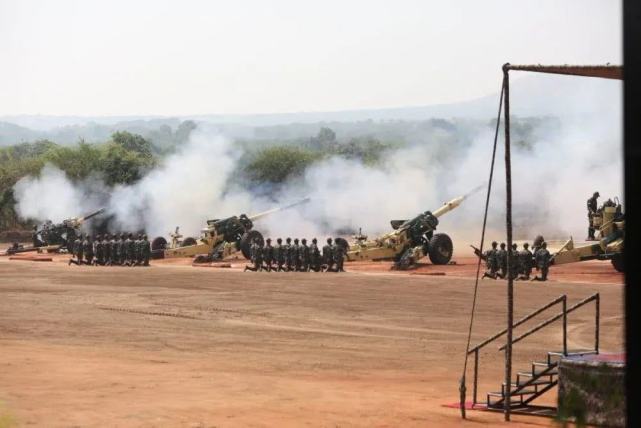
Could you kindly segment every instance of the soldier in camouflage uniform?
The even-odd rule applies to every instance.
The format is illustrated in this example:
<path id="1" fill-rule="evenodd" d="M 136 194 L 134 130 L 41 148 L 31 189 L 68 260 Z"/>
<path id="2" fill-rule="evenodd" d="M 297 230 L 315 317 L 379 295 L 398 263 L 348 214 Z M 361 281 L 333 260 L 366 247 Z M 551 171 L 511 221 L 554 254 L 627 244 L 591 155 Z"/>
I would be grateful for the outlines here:
<path id="1" fill-rule="evenodd" d="M 301 263 L 299 256 L 299 249 L 300 247 L 298 238 L 295 238 L 294 241 L 293 245 L 290 246 L 290 256 L 292 260 L 292 270 L 296 272 L 301 270 L 300 269 Z"/>
<path id="2" fill-rule="evenodd" d="M 135 266 L 139 266 L 143 264 L 143 235 L 139 233 L 135 242 L 135 257 L 136 261 Z"/>
<path id="3" fill-rule="evenodd" d="M 323 247 L 322 251 L 323 265 L 323 272 L 333 271 L 334 261 L 334 247 L 332 243 L 332 238 L 327 238 L 327 244 Z"/>
<path id="4" fill-rule="evenodd" d="M 94 256 L 93 245 L 91 238 L 89 234 L 88 233 L 83 242 L 83 249 L 84 255 L 86 262 L 87 265 L 92 265 Z"/>
<path id="5" fill-rule="evenodd" d="M 487 269 L 482 278 L 488 277 L 493 279 L 497 279 L 497 273 L 499 269 L 498 256 L 498 244 L 495 240 L 491 244 L 492 248 L 487 250 L 481 258 L 485 260 Z"/>
<path id="6" fill-rule="evenodd" d="M 528 249 L 529 245 L 527 242 L 523 244 L 523 250 L 519 254 L 521 261 L 521 277 L 520 279 L 529 281 L 534 262 L 533 257 L 533 253 Z"/>
<path id="7" fill-rule="evenodd" d="M 123 255 L 124 253 L 123 261 L 123 265 L 127 266 L 131 266 L 133 261 L 133 251 L 134 245 L 132 232 L 125 235 L 126 239 L 124 240 L 123 247 Z"/>
<path id="8" fill-rule="evenodd" d="M 532 250 L 535 255 L 539 248 L 540 249 L 543 242 L 544 242 L 544 238 L 542 235 L 538 235 L 533 242 L 532 249 Z"/>
<path id="9" fill-rule="evenodd" d="M 112 237 L 111 245 L 112 249 L 112 265 L 119 265 L 121 264 L 120 259 L 120 235 L 116 233 Z"/>
<path id="10" fill-rule="evenodd" d="M 97 265 L 104 265 L 104 245 L 102 241 L 102 237 L 101 235 L 97 235 L 94 242 L 94 247 L 95 259 L 94 263 Z"/>
<path id="11" fill-rule="evenodd" d="M 142 260 L 143 266 L 149 266 L 149 262 L 151 253 L 151 245 L 146 234 L 144 234 L 142 238 L 142 244 L 141 242 L 142 250 Z"/>
<path id="12" fill-rule="evenodd" d="M 311 244 L 309 248 L 310 260 L 310 269 L 318 273 L 321 269 L 321 256 L 320 251 L 317 244 L 317 239 L 313 238 Z"/>
<path id="13" fill-rule="evenodd" d="M 345 255 L 345 248 L 341 245 L 335 242 L 333 247 L 333 259 L 336 267 L 335 271 L 338 272 L 345 272 L 343 268 L 343 266 Z"/>
<path id="14" fill-rule="evenodd" d="M 498 264 L 500 272 L 497 272 L 497 276 L 502 279 L 505 279 L 507 276 L 507 255 L 506 244 L 502 242 L 500 245 L 500 249 L 498 250 L 497 255 Z"/>
<path id="15" fill-rule="evenodd" d="M 593 223 L 593 216 L 597 214 L 598 204 L 597 200 L 600 195 L 598 191 L 594 192 L 593 196 L 587 200 L 588 219 L 589 223 L 588 232 L 588 236 L 587 240 L 596 240 L 595 235 L 595 229 Z"/>
<path id="16" fill-rule="evenodd" d="M 514 280 L 518 279 L 519 275 L 521 271 L 521 263 L 518 250 L 518 246 L 515 242 L 512 245 L 512 251 L 511 262 L 509 268 L 509 277 Z"/>
<path id="17" fill-rule="evenodd" d="M 266 245 L 263 249 L 263 254 L 264 264 L 267 271 L 270 272 L 272 271 L 274 259 L 274 248 L 271 244 L 271 238 L 267 238 L 266 241 Z"/>
<path id="18" fill-rule="evenodd" d="M 252 244 L 250 248 L 252 265 L 246 265 L 244 271 L 250 270 L 255 272 L 263 270 L 262 269 L 263 256 L 261 247 L 259 244 L 258 240 L 255 239 Z"/>
<path id="19" fill-rule="evenodd" d="M 82 243 L 83 243 L 82 239 L 83 235 L 79 234 L 75 240 L 73 244 L 73 254 L 75 255 L 76 259 L 71 258 L 69 261 L 69 265 L 73 263 L 73 264 L 80 265 L 83 263 L 83 255 L 84 257 L 83 247 Z"/>
<path id="20" fill-rule="evenodd" d="M 308 272 L 310 267 L 310 248 L 307 244 L 307 239 L 303 238 L 300 245 L 299 250 L 300 270 L 303 272 Z"/>
<path id="21" fill-rule="evenodd" d="M 285 271 L 291 271 L 293 267 L 293 262 L 291 250 L 291 238 L 287 237 L 289 238 L 286 238 L 286 243 L 282 247 L 282 251 L 284 252 L 285 262 Z"/>
<path id="22" fill-rule="evenodd" d="M 274 258 L 277 265 L 276 270 L 279 272 L 284 270 L 285 258 L 285 253 L 282 244 L 282 240 L 281 238 L 277 238 L 277 244 L 274 248 Z"/>
<path id="23" fill-rule="evenodd" d="M 126 235 L 125 233 L 121 233 L 118 242 L 118 265 L 124 265 L 126 260 L 126 244 L 125 246 Z"/>
<path id="24" fill-rule="evenodd" d="M 546 281 L 549 269 L 552 259 L 551 255 L 547 249 L 547 243 L 543 242 L 535 254 L 536 269 L 541 271 L 541 278 L 538 275 L 533 278 L 532 281 Z"/>
<path id="25" fill-rule="evenodd" d="M 103 246 L 104 264 L 107 266 L 111 265 L 112 250 L 111 247 L 111 239 L 110 234 L 105 234 L 104 238 L 103 239 Z"/>

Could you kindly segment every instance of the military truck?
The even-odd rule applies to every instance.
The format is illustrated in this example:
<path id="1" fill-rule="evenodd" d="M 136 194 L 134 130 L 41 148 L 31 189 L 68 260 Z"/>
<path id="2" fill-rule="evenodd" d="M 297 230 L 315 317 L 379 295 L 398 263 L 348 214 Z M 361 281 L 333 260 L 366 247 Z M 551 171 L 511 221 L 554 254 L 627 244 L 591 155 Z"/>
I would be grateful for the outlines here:
<path id="1" fill-rule="evenodd" d="M 189 236 L 184 240 L 177 227 L 174 233 L 170 234 L 171 238 L 170 244 L 163 236 L 155 238 L 152 242 L 152 258 L 158 259 L 180 257 L 196 257 L 198 262 L 221 260 L 240 251 L 245 258 L 250 259 L 250 246 L 255 239 L 264 244 L 263 234 L 254 229 L 254 222 L 264 217 L 308 202 L 309 197 L 286 206 L 276 208 L 250 216 L 243 214 L 222 219 L 216 219 L 206 220 L 207 227 L 203 228 L 199 240 Z"/>
<path id="2" fill-rule="evenodd" d="M 617 197 L 614 200 L 608 199 L 597 211 L 592 217 L 591 221 L 594 228 L 598 230 L 596 238 L 598 242 L 591 244 L 575 247 L 572 237 L 553 255 L 553 264 L 557 265 L 577 262 L 589 260 L 610 260 L 614 268 L 619 272 L 624 272 L 624 260 L 623 256 L 625 232 L 625 217 L 622 211 L 622 205 Z"/>
<path id="3" fill-rule="evenodd" d="M 344 238 L 335 238 L 336 244 L 344 247 L 347 261 L 370 260 L 393 260 L 395 269 L 407 269 L 414 265 L 424 256 L 428 256 L 432 263 L 438 265 L 444 265 L 450 262 L 453 252 L 453 244 L 451 238 L 446 233 L 434 233 L 439 222 L 438 218 L 456 208 L 462 203 L 466 196 L 461 196 L 451 200 L 433 212 L 426 211 L 409 220 L 391 220 L 392 232 L 370 240 L 360 233 L 354 236 L 354 242 L 348 243 Z"/>

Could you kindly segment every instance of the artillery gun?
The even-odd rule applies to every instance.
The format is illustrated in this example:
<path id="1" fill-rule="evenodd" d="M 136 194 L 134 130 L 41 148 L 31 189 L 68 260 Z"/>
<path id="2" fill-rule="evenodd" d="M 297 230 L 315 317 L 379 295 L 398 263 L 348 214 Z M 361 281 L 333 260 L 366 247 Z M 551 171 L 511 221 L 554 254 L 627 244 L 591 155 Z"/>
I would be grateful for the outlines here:
<path id="1" fill-rule="evenodd" d="M 428 256 L 433 264 L 444 265 L 450 262 L 453 252 L 453 244 L 451 238 L 445 233 L 434 233 L 439 222 L 438 218 L 458 207 L 467 196 L 456 197 L 433 212 L 427 211 L 409 220 L 391 220 L 392 232 L 369 241 L 359 230 L 359 234 L 354 236 L 354 240 L 351 244 L 342 238 L 336 238 L 335 243 L 344 247 L 347 261 L 370 260 L 394 260 L 396 269 L 406 269 L 417 263 L 423 256 Z"/>
<path id="2" fill-rule="evenodd" d="M 596 243 L 575 247 L 572 237 L 553 255 L 553 264 L 557 265 L 577 262 L 589 260 L 610 260 L 614 268 L 619 272 L 624 272 L 624 260 L 623 256 L 625 231 L 625 217 L 622 211 L 622 205 L 616 197 L 614 201 L 610 199 L 603 204 L 591 218 L 593 227 L 598 230 L 597 242 Z"/>
<path id="3" fill-rule="evenodd" d="M 201 237 L 197 239 L 190 237 L 183 239 L 178 227 L 171 236 L 171 244 L 163 237 L 156 237 L 152 242 L 152 258 L 158 259 L 180 257 L 196 257 L 199 262 L 206 261 L 221 260 L 239 251 L 249 260 L 251 243 L 255 240 L 264 243 L 263 235 L 258 231 L 254 229 L 254 222 L 271 214 L 291 208 L 309 202 L 309 197 L 286 206 L 276 208 L 250 216 L 243 214 L 222 219 L 207 220 L 207 227 L 201 230 Z"/>

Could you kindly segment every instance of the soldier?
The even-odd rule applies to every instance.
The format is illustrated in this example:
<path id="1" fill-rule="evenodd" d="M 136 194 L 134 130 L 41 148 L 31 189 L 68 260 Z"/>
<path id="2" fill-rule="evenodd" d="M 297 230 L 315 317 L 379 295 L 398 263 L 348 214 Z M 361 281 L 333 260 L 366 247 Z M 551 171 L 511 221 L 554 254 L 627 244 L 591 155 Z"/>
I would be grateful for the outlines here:
<path id="1" fill-rule="evenodd" d="M 321 256 L 319 248 L 318 250 L 317 239 L 313 238 L 309 249 L 310 265 L 310 269 L 318 273 L 321 269 Z"/>
<path id="2" fill-rule="evenodd" d="M 598 205 L 597 200 L 600 195 L 598 191 L 593 193 L 593 196 L 587 200 L 588 220 L 589 224 L 588 231 L 588 236 L 587 240 L 596 240 L 595 235 L 595 229 L 593 223 L 593 216 L 597 214 L 597 209 Z"/>
<path id="3" fill-rule="evenodd" d="M 274 255 L 274 248 L 271 244 L 271 238 L 267 238 L 266 241 L 266 245 L 263 250 L 263 256 L 265 267 L 268 272 L 272 272 L 271 271 L 273 267 Z"/>
<path id="4" fill-rule="evenodd" d="M 514 280 L 518 279 L 519 275 L 521 271 L 521 266 L 518 248 L 518 244 L 514 243 L 512 245 L 512 255 L 511 262 L 509 268 L 509 277 Z"/>
<path id="5" fill-rule="evenodd" d="M 301 264 L 300 270 L 304 272 L 308 272 L 310 268 L 310 248 L 307 244 L 307 241 L 304 237 L 301 241 L 301 244 L 299 248 L 299 254 L 300 266 Z"/>
<path id="6" fill-rule="evenodd" d="M 102 237 L 101 235 L 97 235 L 94 243 L 95 263 L 97 265 L 104 265 L 104 245 L 102 241 Z"/>
<path id="7" fill-rule="evenodd" d="M 292 270 L 296 272 L 300 271 L 300 267 L 301 265 L 299 255 L 299 249 L 300 247 L 298 238 L 295 238 L 294 241 L 293 245 L 290 246 L 290 256 L 292 260 Z"/>
<path id="8" fill-rule="evenodd" d="M 83 242 L 83 247 L 84 255 L 86 262 L 87 265 L 92 265 L 94 257 L 93 244 L 91 238 L 89 234 L 88 233 Z"/>
<path id="9" fill-rule="evenodd" d="M 507 278 L 507 254 L 506 245 L 503 241 L 500 245 L 500 248 L 497 253 L 497 257 L 498 265 L 500 272 L 497 272 L 497 276 L 502 279 Z"/>
<path id="10" fill-rule="evenodd" d="M 538 234 L 533 242 L 532 250 L 535 255 L 539 248 L 541 248 L 541 244 L 545 241 L 543 236 Z"/>
<path id="11" fill-rule="evenodd" d="M 76 259 L 71 258 L 69 261 L 69 265 L 73 263 L 73 264 L 80 265 L 83 263 L 83 254 L 84 256 L 83 247 L 82 234 L 79 234 L 75 240 L 73 244 L 73 254 L 75 255 Z"/>
<path id="12" fill-rule="evenodd" d="M 327 272 L 333 270 L 334 261 L 334 257 L 333 250 L 334 250 L 332 242 L 332 238 L 327 238 L 327 245 L 323 246 L 322 253 L 323 262 L 324 268 L 323 266 L 323 271 Z"/>
<path id="13" fill-rule="evenodd" d="M 344 259 L 345 255 L 345 248 L 341 245 L 335 242 L 333 250 L 333 259 L 336 266 L 336 272 L 345 272 L 343 268 Z"/>
<path id="14" fill-rule="evenodd" d="M 293 261 L 291 251 L 291 238 L 287 237 L 289 238 L 286 238 L 286 243 L 282 247 L 282 251 L 284 252 L 285 262 L 285 271 L 291 271 L 293 266 Z"/>
<path id="15" fill-rule="evenodd" d="M 146 234 L 143 234 L 142 239 L 141 248 L 142 246 L 142 262 L 143 266 L 149 266 L 149 262 L 151 253 L 151 245 Z"/>
<path id="16" fill-rule="evenodd" d="M 540 249 L 535 253 L 535 257 L 536 269 L 541 271 L 541 277 L 535 276 L 531 281 L 546 281 L 549 269 L 550 263 L 551 265 L 552 257 L 547 249 L 547 243 L 543 242 Z"/>
<path id="17" fill-rule="evenodd" d="M 497 279 L 497 273 L 499 269 L 498 256 L 498 244 L 495 240 L 491 244 L 492 249 L 486 250 L 485 254 L 480 257 L 485 260 L 487 270 L 483 275 L 481 279 L 488 277 L 493 279 Z M 478 249 L 476 250 L 480 253 Z"/>
<path id="18" fill-rule="evenodd" d="M 262 248 L 259 243 L 255 238 L 251 246 L 251 256 L 252 266 L 246 264 L 244 271 L 249 270 L 254 272 L 262 270 L 262 264 L 263 260 L 262 253 Z"/>
<path id="19" fill-rule="evenodd" d="M 126 257 L 125 264 L 128 266 L 134 266 L 135 262 L 135 241 L 133 238 L 133 234 L 129 232 L 125 241 L 125 259 Z"/>
<path id="20" fill-rule="evenodd" d="M 120 233 L 118 241 L 118 265 L 124 265 L 126 257 L 125 238 L 125 233 Z"/>
<path id="21" fill-rule="evenodd" d="M 108 233 L 104 235 L 103 242 L 103 249 L 104 265 L 108 266 L 111 265 L 112 250 L 111 247 L 111 237 Z"/>
<path id="22" fill-rule="evenodd" d="M 116 233 L 112 237 L 111 245 L 112 249 L 112 262 L 111 260 L 112 265 L 119 265 L 121 264 L 120 257 L 121 252 L 120 249 L 121 248 L 120 235 Z"/>
<path id="23" fill-rule="evenodd" d="M 139 266 L 143 264 L 143 240 L 142 235 L 143 234 L 139 233 L 135 242 L 135 246 L 134 250 L 135 256 L 135 266 Z"/>
<path id="24" fill-rule="evenodd" d="M 277 244 L 274 248 L 273 252 L 274 256 L 274 259 L 277 265 L 276 270 L 279 272 L 284 270 L 285 256 L 281 238 L 277 238 Z"/>
<path id="25" fill-rule="evenodd" d="M 528 249 L 529 245 L 527 242 L 523 244 L 523 250 L 519 254 L 521 261 L 521 278 L 519 279 L 525 280 L 529 280 L 533 266 L 534 261 L 533 257 L 533 253 Z"/>

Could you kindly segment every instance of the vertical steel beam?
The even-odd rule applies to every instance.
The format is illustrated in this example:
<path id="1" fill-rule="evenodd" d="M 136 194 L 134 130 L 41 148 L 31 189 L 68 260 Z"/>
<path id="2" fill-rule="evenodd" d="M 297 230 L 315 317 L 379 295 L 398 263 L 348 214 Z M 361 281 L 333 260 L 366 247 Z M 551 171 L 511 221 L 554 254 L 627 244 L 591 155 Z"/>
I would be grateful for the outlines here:
<path id="1" fill-rule="evenodd" d="M 505 160 L 506 188 L 506 222 L 507 244 L 507 272 L 508 276 L 507 287 L 507 345 L 505 355 L 505 374 L 506 394 L 504 400 L 504 414 L 506 422 L 510 420 L 511 400 L 512 349 L 513 329 L 513 279 L 510 274 L 513 254 L 512 253 L 512 197 L 511 174 L 510 130 L 509 66 L 509 62 L 503 65 L 504 83 L 504 98 Z"/>

